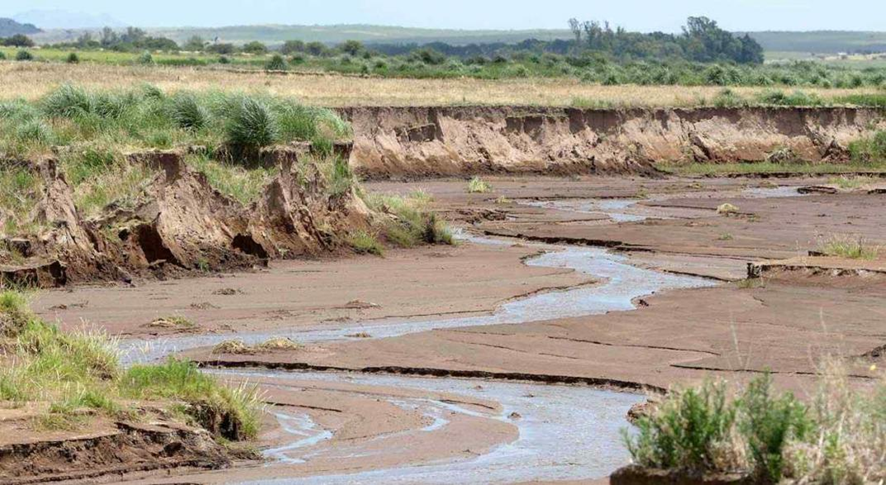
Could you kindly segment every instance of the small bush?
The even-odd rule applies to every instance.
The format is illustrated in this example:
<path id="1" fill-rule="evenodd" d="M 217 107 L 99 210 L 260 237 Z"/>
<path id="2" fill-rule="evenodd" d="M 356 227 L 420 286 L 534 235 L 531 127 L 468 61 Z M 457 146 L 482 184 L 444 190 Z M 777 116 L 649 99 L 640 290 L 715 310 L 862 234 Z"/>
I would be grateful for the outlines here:
<path id="1" fill-rule="evenodd" d="M 721 215 L 733 215 L 738 213 L 740 209 L 736 206 L 728 203 L 724 203 L 717 208 L 717 213 Z"/>
<path id="2" fill-rule="evenodd" d="M 16 62 L 17 61 L 32 61 L 35 59 L 33 55 L 29 51 L 25 50 L 21 50 L 19 51 L 18 51 L 15 57 Z"/>
<path id="3" fill-rule="evenodd" d="M 274 54 L 271 58 L 265 65 L 265 70 L 270 71 L 285 71 L 288 69 L 288 65 L 282 56 L 278 54 Z"/>
<path id="4" fill-rule="evenodd" d="M 149 51 L 144 51 L 136 60 L 136 64 L 147 65 L 154 65 L 154 60 L 152 55 Z"/>
<path id="5" fill-rule="evenodd" d="M 746 439 L 757 478 L 765 483 L 779 483 L 783 477 L 785 465 L 784 451 L 789 442 L 796 440 L 804 440 L 813 428 L 805 406 L 788 393 L 778 397 L 773 396 L 771 375 L 767 374 L 763 377 L 753 380 L 748 386 L 737 406 L 741 409 L 740 420 L 740 428 Z"/>
<path id="6" fill-rule="evenodd" d="M 697 474 L 712 471 L 730 470 L 740 466 L 733 429 L 736 413 L 734 405 L 727 401 L 725 382 L 706 381 L 699 389 L 690 388 L 671 393 L 651 417 L 640 419 L 637 424 L 639 434 L 634 438 L 626 436 L 626 444 L 636 463 L 645 467 L 661 469 L 678 469 Z"/>
<path id="7" fill-rule="evenodd" d="M 71 64 L 77 64 L 81 61 L 77 53 L 73 52 L 72 52 L 70 53 L 69 53 L 65 60 L 66 63 Z"/>

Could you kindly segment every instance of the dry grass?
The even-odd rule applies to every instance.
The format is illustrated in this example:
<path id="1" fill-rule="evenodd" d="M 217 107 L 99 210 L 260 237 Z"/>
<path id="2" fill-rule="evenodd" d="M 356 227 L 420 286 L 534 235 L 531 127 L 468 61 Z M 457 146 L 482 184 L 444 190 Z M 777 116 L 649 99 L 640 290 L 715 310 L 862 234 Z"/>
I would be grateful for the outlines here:
<path id="1" fill-rule="evenodd" d="M 248 345 L 239 340 L 231 340 L 223 342 L 215 346 L 213 350 L 213 354 L 248 355 L 274 352 L 277 351 L 294 351 L 299 350 L 303 347 L 299 343 L 291 339 L 282 337 L 276 337 L 255 345 Z"/>
<path id="2" fill-rule="evenodd" d="M 294 97 L 307 104 L 331 107 L 373 105 L 461 105 L 465 104 L 617 107 L 621 106 L 676 107 L 712 104 L 723 88 L 716 86 L 689 87 L 681 86 L 605 86 L 581 83 L 572 79 L 531 79 L 493 80 L 459 79 L 441 80 L 361 78 L 336 75 L 278 75 L 261 72 L 239 73 L 202 68 L 119 66 L 88 64 L 73 65 L 45 63 L 0 63 L 0 99 L 23 98 L 33 100 L 67 82 L 94 88 L 118 88 L 147 82 L 166 90 L 226 90 L 259 91 Z M 873 89 L 804 89 L 805 93 L 818 96 L 826 101 L 850 94 L 873 93 Z M 737 95 L 750 100 L 765 92 L 770 88 L 730 88 Z"/>

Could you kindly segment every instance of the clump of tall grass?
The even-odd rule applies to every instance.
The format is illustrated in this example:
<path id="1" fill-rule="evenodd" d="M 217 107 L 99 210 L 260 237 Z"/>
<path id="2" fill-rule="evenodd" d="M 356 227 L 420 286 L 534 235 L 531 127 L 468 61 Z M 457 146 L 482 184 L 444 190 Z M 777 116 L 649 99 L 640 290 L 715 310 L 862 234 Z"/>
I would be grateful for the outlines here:
<path id="1" fill-rule="evenodd" d="M 272 113 L 270 106 L 262 100 L 246 96 L 240 96 L 230 100 L 226 112 L 227 118 L 225 126 L 225 142 L 236 157 L 243 158 L 257 157 L 260 149 L 271 145 L 279 141 L 279 130 L 276 117 Z"/>
<path id="2" fill-rule="evenodd" d="M 879 131 L 871 136 L 856 140 L 849 144 L 849 148 L 850 156 L 853 162 L 866 163 L 882 162 L 886 161 L 886 131 Z"/>
<path id="3" fill-rule="evenodd" d="M 438 218 L 430 209 L 431 197 L 424 191 L 418 190 L 404 196 L 377 193 L 368 195 L 365 200 L 371 209 L 387 216 L 382 225 L 382 233 L 387 241 L 399 247 L 407 248 L 422 244 L 454 244 L 451 231 L 446 223 Z"/>

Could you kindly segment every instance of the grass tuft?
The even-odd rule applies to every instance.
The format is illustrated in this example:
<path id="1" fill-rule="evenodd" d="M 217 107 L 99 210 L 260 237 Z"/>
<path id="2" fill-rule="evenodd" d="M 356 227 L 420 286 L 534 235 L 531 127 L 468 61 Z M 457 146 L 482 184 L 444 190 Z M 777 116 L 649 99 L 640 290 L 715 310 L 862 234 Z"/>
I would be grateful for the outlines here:
<path id="1" fill-rule="evenodd" d="M 821 252 L 828 256 L 832 256 L 852 259 L 869 260 L 876 259 L 880 251 L 880 247 L 868 243 L 863 237 L 839 236 L 833 236 L 822 243 Z"/>
<path id="2" fill-rule="evenodd" d="M 492 191 L 492 186 L 488 183 L 478 177 L 473 177 L 468 183 L 467 192 L 473 194 L 482 194 L 487 193 Z"/>

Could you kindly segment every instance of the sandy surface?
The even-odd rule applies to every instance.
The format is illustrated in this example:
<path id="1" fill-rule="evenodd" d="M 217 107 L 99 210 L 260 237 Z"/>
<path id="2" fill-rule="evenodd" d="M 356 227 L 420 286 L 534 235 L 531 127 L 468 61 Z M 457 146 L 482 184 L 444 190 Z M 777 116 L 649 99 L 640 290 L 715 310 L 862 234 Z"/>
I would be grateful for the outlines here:
<path id="1" fill-rule="evenodd" d="M 171 316 L 183 316 L 200 326 L 197 331 L 221 333 L 269 330 L 319 324 L 334 327 L 348 321 L 390 318 L 420 318 L 435 315 L 453 315 L 489 312 L 506 300 L 548 289 L 588 283 L 589 278 L 565 270 L 524 266 L 521 260 L 539 252 L 534 249 L 508 246 L 492 247 L 467 245 L 456 247 L 438 246 L 405 251 L 391 251 L 383 258 L 368 256 L 334 260 L 273 262 L 269 270 L 212 277 L 141 283 L 134 287 L 115 286 L 46 291 L 37 295 L 34 307 L 43 317 L 59 320 L 67 329 L 93 324 L 117 336 L 170 334 L 176 331 L 149 326 L 156 319 Z"/>

